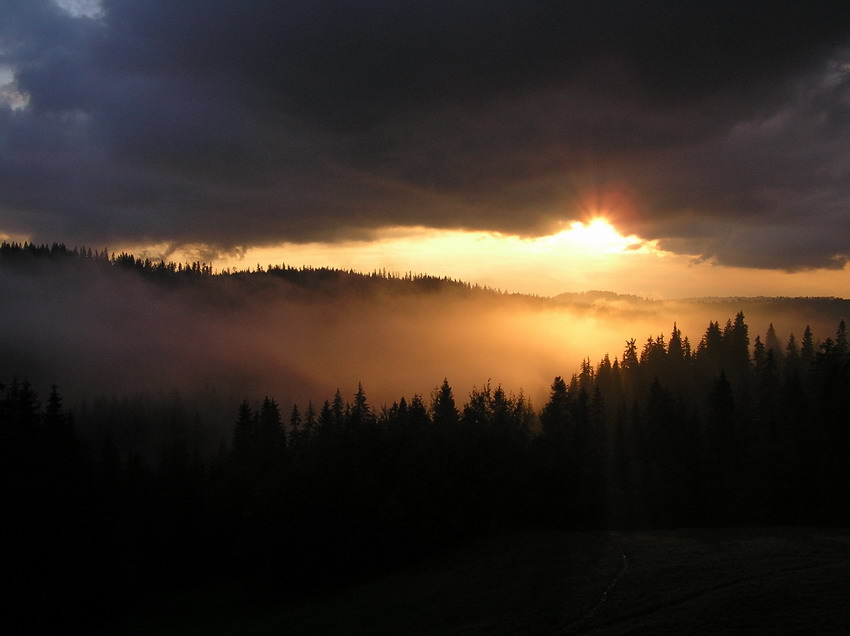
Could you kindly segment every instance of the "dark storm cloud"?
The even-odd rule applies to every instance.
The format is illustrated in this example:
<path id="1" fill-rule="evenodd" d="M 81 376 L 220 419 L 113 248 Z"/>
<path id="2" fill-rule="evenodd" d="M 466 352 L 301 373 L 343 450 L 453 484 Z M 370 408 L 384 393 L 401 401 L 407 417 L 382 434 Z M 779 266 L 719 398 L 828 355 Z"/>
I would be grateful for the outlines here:
<path id="1" fill-rule="evenodd" d="M 336 239 L 392 223 L 487 229 L 529 234 L 551 230 L 553 221 L 578 214 L 588 199 L 627 202 L 610 213 L 622 227 L 675 249 L 734 264 L 790 268 L 843 266 L 850 240 L 850 6 L 845 2 L 700 3 L 650 2 L 303 2 L 210 0 L 206 2 L 105 0 L 102 19 L 71 16 L 47 0 L 0 1 L 0 64 L 14 70 L 14 91 L 30 96 L 27 108 L 0 107 L 0 230 L 80 243 L 134 241 L 205 242 L 222 249 L 283 240 Z"/>

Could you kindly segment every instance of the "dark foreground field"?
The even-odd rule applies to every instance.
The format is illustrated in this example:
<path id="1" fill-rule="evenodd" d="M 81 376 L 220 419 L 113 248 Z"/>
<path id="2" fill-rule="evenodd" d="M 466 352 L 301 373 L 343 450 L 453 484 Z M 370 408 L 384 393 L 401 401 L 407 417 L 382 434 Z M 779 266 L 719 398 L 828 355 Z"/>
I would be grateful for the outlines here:
<path id="1" fill-rule="evenodd" d="M 689 530 L 663 532 L 573 533 L 539 530 L 498 536 L 407 569 L 346 584 L 322 596 L 278 597 L 252 585 L 197 590 L 140 605 L 132 618 L 105 630 L 111 634 L 626 634 L 850 634 L 850 531 L 813 529 L 760 529 Z"/>

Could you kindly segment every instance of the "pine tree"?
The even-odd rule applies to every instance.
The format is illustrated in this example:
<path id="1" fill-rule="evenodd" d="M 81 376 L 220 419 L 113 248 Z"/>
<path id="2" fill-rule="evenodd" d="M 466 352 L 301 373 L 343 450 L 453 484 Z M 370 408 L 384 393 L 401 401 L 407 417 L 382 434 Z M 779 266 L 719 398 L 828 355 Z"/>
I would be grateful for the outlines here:
<path id="1" fill-rule="evenodd" d="M 320 410 L 318 420 L 318 427 L 320 435 L 329 435 L 335 430 L 335 419 L 333 409 L 329 401 L 325 400 Z M 340 420 L 342 416 L 340 412 L 339 416 Z M 337 395 L 340 393 L 337 389 Z"/>
<path id="2" fill-rule="evenodd" d="M 254 418 L 252 410 L 247 400 L 243 400 L 239 407 L 238 415 L 233 432 L 233 453 L 237 460 L 241 462 L 248 462 L 254 445 L 255 432 L 254 427 Z"/>
<path id="3" fill-rule="evenodd" d="M 716 377 L 723 367 L 723 335 L 719 326 L 719 322 L 710 322 L 703 336 L 696 352 L 696 359 L 702 372 L 703 376 L 707 378 Z"/>
<path id="4" fill-rule="evenodd" d="M 783 350 L 781 343 L 774 329 L 774 325 L 770 323 L 766 334 L 765 343 L 764 341 L 766 351 L 773 351 L 774 360 L 778 368 L 781 368 L 784 361 Z"/>
<path id="5" fill-rule="evenodd" d="M 310 399 L 305 413 L 304 420 L 303 437 L 308 442 L 314 433 L 316 426 L 316 413 L 312 402 Z"/>
<path id="6" fill-rule="evenodd" d="M 730 353 L 730 365 L 729 370 L 739 381 L 747 376 L 749 369 L 749 344 L 748 327 L 745 321 L 743 312 L 739 311 L 736 316 L 732 328 L 729 347 Z"/>
<path id="7" fill-rule="evenodd" d="M 290 433 L 290 445 L 294 448 L 300 448 L 303 436 L 302 425 L 302 420 L 300 412 L 296 403 L 294 403 L 290 413 L 289 423 Z"/>
<path id="8" fill-rule="evenodd" d="M 633 369 L 639 367 L 639 360 L 637 354 L 636 342 L 634 337 L 626 342 L 626 347 L 622 357 L 621 368 L 625 370 Z"/>
<path id="9" fill-rule="evenodd" d="M 785 370 L 787 375 L 799 375 L 801 366 L 801 361 L 800 352 L 794 334 L 791 333 L 785 351 Z"/>
<path id="10" fill-rule="evenodd" d="M 801 344 L 800 355 L 800 359 L 801 369 L 803 373 L 801 379 L 806 380 L 810 372 L 815 356 L 815 350 L 813 336 L 810 326 L 808 324 L 805 328 Z"/>
<path id="11" fill-rule="evenodd" d="M 459 415 L 455 402 L 452 389 L 445 377 L 442 384 L 432 392 L 430 410 L 432 419 L 435 425 L 445 427 L 454 426 L 457 424 Z"/>
<path id="12" fill-rule="evenodd" d="M 512 401 L 507 395 L 501 385 L 498 385 L 492 395 L 491 409 L 492 413 L 492 425 L 501 429 L 509 427 L 513 422 Z"/>
<path id="13" fill-rule="evenodd" d="M 613 396 L 620 393 L 620 383 L 619 364 L 615 359 L 615 364 L 612 364 L 608 354 L 606 353 L 596 369 L 596 378 L 595 387 L 599 388 L 603 395 Z"/>
<path id="14" fill-rule="evenodd" d="M 554 380 L 551 389 L 549 401 L 544 407 L 540 417 L 543 433 L 547 435 L 557 435 L 563 432 L 568 426 L 570 417 L 571 405 L 571 399 L 565 382 L 561 376 L 557 376 Z"/>
<path id="15" fill-rule="evenodd" d="M 332 416 L 332 424 L 338 429 L 344 425 L 345 413 L 345 403 L 343 399 L 339 387 L 337 389 L 330 407 Z"/>
<path id="16" fill-rule="evenodd" d="M 759 336 L 757 335 L 755 340 L 753 354 L 753 368 L 757 371 L 764 365 L 766 358 L 766 349 Z"/>
<path id="17" fill-rule="evenodd" d="M 626 346 L 622 356 L 620 365 L 621 375 L 624 390 L 628 399 L 633 399 L 638 397 L 642 392 L 642 380 L 641 367 L 637 352 L 636 340 L 633 338 L 626 341 Z"/>
<path id="18" fill-rule="evenodd" d="M 474 428 L 483 428 L 489 426 L 492 422 L 492 390 L 489 381 L 480 389 L 473 387 L 468 402 L 464 405 L 462 415 L 462 421 L 465 427 Z"/>
<path id="19" fill-rule="evenodd" d="M 580 367 L 580 371 L 578 375 L 578 383 L 580 388 L 586 391 L 591 391 L 594 385 L 595 373 L 593 365 L 589 357 L 587 357 L 581 361 Z"/>
<path id="20" fill-rule="evenodd" d="M 676 321 L 674 323 L 667 349 L 667 356 L 675 368 L 680 368 L 680 363 L 684 361 L 685 356 L 683 347 L 681 330 L 678 329 Z"/>
<path id="21" fill-rule="evenodd" d="M 421 395 L 415 394 L 412 398 L 408 408 L 410 425 L 416 430 L 421 430 L 431 423 L 425 404 Z"/>
<path id="22" fill-rule="evenodd" d="M 264 399 L 259 412 L 259 419 L 258 442 L 263 450 L 263 454 L 273 457 L 284 452 L 286 447 L 285 439 L 279 406 L 276 401 L 266 396 Z"/>
<path id="23" fill-rule="evenodd" d="M 363 388 L 362 383 L 358 383 L 358 388 L 354 397 L 354 401 L 350 410 L 349 423 L 352 428 L 357 429 L 374 423 L 374 418 Z"/>
<path id="24" fill-rule="evenodd" d="M 839 355 L 846 355 L 848 352 L 847 327 L 845 321 L 842 319 L 839 324 L 836 333 L 835 343 L 836 351 Z"/>

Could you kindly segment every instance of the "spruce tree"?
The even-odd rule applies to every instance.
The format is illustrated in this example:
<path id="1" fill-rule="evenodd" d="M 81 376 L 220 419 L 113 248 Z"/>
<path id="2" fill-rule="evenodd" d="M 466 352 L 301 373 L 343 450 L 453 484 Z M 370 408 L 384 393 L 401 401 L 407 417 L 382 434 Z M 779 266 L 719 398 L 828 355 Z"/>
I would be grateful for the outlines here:
<path id="1" fill-rule="evenodd" d="M 444 378 L 442 384 L 432 392 L 431 406 L 430 409 L 431 417 L 435 425 L 445 427 L 454 426 L 457 424 L 459 415 L 455 402 L 453 392 L 446 378 Z"/>

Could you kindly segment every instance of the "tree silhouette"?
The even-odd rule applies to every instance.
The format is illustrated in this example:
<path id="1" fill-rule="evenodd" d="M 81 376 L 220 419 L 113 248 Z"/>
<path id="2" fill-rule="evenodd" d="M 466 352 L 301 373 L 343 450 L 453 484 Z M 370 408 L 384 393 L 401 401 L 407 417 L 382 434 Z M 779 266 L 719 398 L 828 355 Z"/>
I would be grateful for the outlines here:
<path id="1" fill-rule="evenodd" d="M 433 421 L 435 425 L 443 427 L 448 427 L 457 426 L 459 415 L 455 402 L 453 392 L 446 378 L 444 378 L 442 384 L 432 392 L 430 412 Z"/>
<path id="2" fill-rule="evenodd" d="M 215 578 L 258 581 L 270 590 L 314 590 L 386 565 L 394 566 L 486 534 L 529 523 L 569 528 L 639 528 L 763 524 L 847 524 L 850 514 L 842 503 L 850 497 L 850 432 L 846 416 L 850 395 L 850 359 L 844 320 L 832 336 L 817 342 L 807 326 L 799 346 L 793 335 L 780 353 L 756 335 L 751 351 L 746 323 L 741 312 L 723 328 L 711 321 L 694 355 L 675 322 L 670 337 L 650 336 L 639 353 L 635 338 L 627 340 L 622 359 L 583 360 L 570 380 L 555 376 L 545 403 L 536 414 L 525 397 L 490 383 L 472 389 L 461 405 L 445 377 L 425 402 L 419 394 L 378 409 L 369 404 L 362 382 L 347 405 L 339 389 L 316 413 L 311 401 L 303 413 L 294 403 L 284 428 L 279 403 L 271 397 L 232 405 L 236 416 L 217 450 L 206 455 L 184 433 L 197 411 L 175 400 L 156 410 L 152 397 L 103 399 L 69 412 L 58 388 L 52 385 L 43 404 L 29 381 L 13 379 L 0 387 L 0 476 L 3 480 L 4 540 L 0 541 L 6 578 L 16 583 L 10 596 L 15 616 L 30 615 L 41 607 L 57 605 L 62 612 L 35 625 L 43 631 L 93 631 L 92 597 L 114 612 L 127 610 L 129 600 L 151 589 L 171 590 Z M 157 425 L 172 433 L 151 453 L 142 453 L 127 431 L 143 431 Z M 50 251 L 35 250 L 24 258 L 51 258 Z M 89 259 L 80 252 L 62 258 Z"/>

